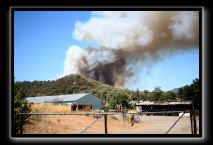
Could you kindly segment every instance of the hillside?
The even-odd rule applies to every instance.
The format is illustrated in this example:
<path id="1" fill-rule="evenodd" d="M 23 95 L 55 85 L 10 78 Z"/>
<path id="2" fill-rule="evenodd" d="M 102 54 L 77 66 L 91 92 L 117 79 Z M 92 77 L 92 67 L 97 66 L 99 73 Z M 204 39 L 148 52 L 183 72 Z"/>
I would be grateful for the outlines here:
<path id="1" fill-rule="evenodd" d="M 173 91 L 162 91 L 160 88 L 158 93 L 156 90 L 149 92 L 140 92 L 139 90 L 135 91 L 121 88 L 114 87 L 92 79 L 79 75 L 70 75 L 65 77 L 64 77 L 57 80 L 47 81 L 37 81 L 29 82 L 31 81 L 15 82 L 15 84 L 29 97 L 37 96 L 56 95 L 68 94 L 81 93 L 91 93 L 102 99 L 103 99 L 104 102 L 109 102 L 109 98 L 113 97 L 111 96 L 117 96 L 114 94 L 120 94 L 128 96 L 131 100 L 138 100 L 161 101 L 174 101 L 189 100 L 193 101 L 195 107 L 198 108 L 200 104 L 201 97 L 200 90 L 200 86 L 199 79 L 195 79 L 190 85 L 188 85 L 178 88 L 173 89 Z M 179 91 L 175 94 L 174 91 L 178 91 L 177 90 Z"/>
<path id="2" fill-rule="evenodd" d="M 36 96 L 55 95 L 65 94 L 82 93 L 87 93 L 89 92 L 101 98 L 105 98 L 110 97 L 112 93 L 118 91 L 122 91 L 124 90 L 130 93 L 130 91 L 126 89 L 122 89 L 111 86 L 95 80 L 79 75 L 71 75 L 64 77 L 57 80 L 49 81 L 35 81 L 31 82 L 27 81 L 20 82 L 16 82 L 16 85 L 20 87 L 26 94 L 26 95 L 31 97 Z"/>

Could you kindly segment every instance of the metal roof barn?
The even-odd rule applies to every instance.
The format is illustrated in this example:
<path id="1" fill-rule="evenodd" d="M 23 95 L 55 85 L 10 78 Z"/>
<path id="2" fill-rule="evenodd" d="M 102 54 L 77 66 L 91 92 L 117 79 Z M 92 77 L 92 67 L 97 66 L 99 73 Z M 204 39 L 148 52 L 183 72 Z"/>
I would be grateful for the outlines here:
<path id="1" fill-rule="evenodd" d="M 30 97 L 26 98 L 26 101 L 29 103 L 60 103 L 65 104 L 76 105 L 77 107 L 77 108 L 81 106 L 90 105 L 92 109 L 100 109 L 102 107 L 102 103 L 101 99 L 89 93 L 85 93 L 81 94 L 74 94 L 60 95 L 50 96 L 46 96 Z"/>
<path id="2" fill-rule="evenodd" d="M 154 102 L 146 101 L 142 101 L 144 102 L 137 103 L 135 104 L 136 108 L 138 111 L 147 112 L 154 112 L 171 111 L 183 111 L 192 110 L 193 108 L 192 102 L 191 101 L 179 102 L 170 102 L 160 101 Z M 177 112 L 176 114 L 178 114 Z"/>
<path id="3" fill-rule="evenodd" d="M 136 105 L 190 105 L 193 103 L 189 101 L 181 102 L 162 102 L 164 101 L 160 102 L 157 102 L 143 101 L 144 102 L 136 103 Z"/>

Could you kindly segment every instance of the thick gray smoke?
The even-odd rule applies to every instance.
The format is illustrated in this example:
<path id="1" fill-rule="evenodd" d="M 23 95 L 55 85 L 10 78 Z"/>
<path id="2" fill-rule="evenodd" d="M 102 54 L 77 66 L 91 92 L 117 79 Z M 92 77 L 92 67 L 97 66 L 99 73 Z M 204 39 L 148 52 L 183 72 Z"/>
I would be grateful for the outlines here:
<path id="1" fill-rule="evenodd" d="M 82 74 L 111 85 L 122 86 L 126 80 L 133 76 L 135 70 L 127 67 L 137 62 L 143 62 L 147 55 L 157 61 L 160 56 L 157 56 L 158 52 L 162 50 L 165 52 L 174 52 L 177 50 L 188 50 L 199 46 L 199 17 L 198 12 L 192 11 L 143 11 L 102 11 L 100 12 L 92 12 L 91 18 L 86 22 L 76 22 L 73 37 L 80 41 L 95 41 L 99 47 L 95 48 L 89 48 L 83 49 L 75 45 L 71 46 L 67 51 L 64 66 L 64 75 L 73 74 Z"/>

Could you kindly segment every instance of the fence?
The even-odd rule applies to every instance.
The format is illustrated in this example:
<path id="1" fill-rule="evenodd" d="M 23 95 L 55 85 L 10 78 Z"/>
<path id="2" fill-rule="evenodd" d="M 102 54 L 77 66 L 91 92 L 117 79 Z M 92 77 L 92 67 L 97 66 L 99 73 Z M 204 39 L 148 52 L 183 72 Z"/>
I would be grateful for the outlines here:
<path id="1" fill-rule="evenodd" d="M 122 112 L 112 112 L 96 113 L 92 112 L 60 113 L 31 113 L 27 114 L 25 113 L 21 113 L 22 116 L 26 115 L 30 115 L 29 122 L 21 127 L 21 133 L 26 134 L 197 134 L 199 129 L 197 125 L 197 120 L 194 113 L 191 111 L 173 111 L 149 112 L 151 111 L 146 112 L 130 113 L 124 111 Z"/>

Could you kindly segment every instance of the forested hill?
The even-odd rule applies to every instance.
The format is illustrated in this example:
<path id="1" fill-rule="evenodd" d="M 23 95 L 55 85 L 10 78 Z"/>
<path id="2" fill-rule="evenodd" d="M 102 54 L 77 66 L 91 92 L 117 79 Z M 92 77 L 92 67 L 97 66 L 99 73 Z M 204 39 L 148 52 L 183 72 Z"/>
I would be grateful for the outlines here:
<path id="1" fill-rule="evenodd" d="M 88 93 L 88 92 L 98 96 L 102 98 L 110 95 L 114 92 L 119 91 L 123 91 L 124 89 L 117 88 L 103 83 L 80 75 L 68 75 L 70 76 L 66 76 L 57 80 L 49 81 L 35 81 L 29 82 L 31 81 L 16 82 L 16 85 L 23 90 L 26 95 L 31 97 L 36 96 L 55 95 L 65 94 L 82 93 Z M 130 91 L 126 89 L 124 90 L 126 91 L 130 93 Z"/>

